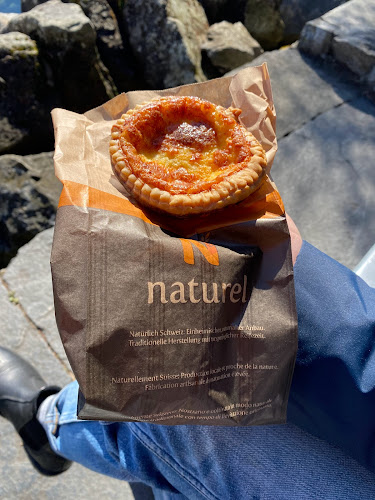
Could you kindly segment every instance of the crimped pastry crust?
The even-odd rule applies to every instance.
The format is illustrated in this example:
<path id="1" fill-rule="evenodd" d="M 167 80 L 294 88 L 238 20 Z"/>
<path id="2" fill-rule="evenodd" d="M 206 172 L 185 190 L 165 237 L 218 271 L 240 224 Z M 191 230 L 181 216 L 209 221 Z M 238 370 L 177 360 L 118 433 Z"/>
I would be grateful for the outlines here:
<path id="1" fill-rule="evenodd" d="M 143 205 L 177 216 L 193 215 L 216 210 L 243 200 L 258 188 L 265 177 L 266 157 L 264 150 L 255 137 L 238 122 L 238 117 L 242 110 L 230 108 L 226 109 L 196 97 L 184 96 L 171 96 L 157 98 L 131 109 L 120 118 L 112 128 L 110 151 L 114 168 L 119 179 L 129 192 Z"/>

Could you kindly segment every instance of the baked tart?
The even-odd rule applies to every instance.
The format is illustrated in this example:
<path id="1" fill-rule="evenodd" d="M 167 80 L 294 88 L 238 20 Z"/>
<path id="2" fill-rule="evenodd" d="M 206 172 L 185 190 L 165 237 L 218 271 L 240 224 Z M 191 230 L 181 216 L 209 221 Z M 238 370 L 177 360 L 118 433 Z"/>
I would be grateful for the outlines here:
<path id="1" fill-rule="evenodd" d="M 266 156 L 262 147 L 252 134 L 237 120 L 242 110 L 234 108 L 227 109 L 196 97 L 186 96 L 171 96 L 157 98 L 128 111 L 112 127 L 110 150 L 114 169 L 120 181 L 139 203 L 151 208 L 177 216 L 184 216 L 209 212 L 243 200 L 258 188 L 266 176 Z"/>

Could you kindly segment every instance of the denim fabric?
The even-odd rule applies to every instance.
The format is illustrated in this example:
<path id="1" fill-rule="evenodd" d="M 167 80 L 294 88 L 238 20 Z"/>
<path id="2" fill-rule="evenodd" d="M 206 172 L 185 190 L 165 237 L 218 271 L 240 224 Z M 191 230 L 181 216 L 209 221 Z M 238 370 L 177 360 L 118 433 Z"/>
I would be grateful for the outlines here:
<path id="1" fill-rule="evenodd" d="M 375 475 L 357 461 L 373 469 L 374 460 L 373 385 L 375 379 L 374 360 L 375 290 L 369 288 L 351 272 L 304 242 L 295 267 L 296 296 L 299 319 L 299 350 L 290 398 L 289 413 L 291 423 L 277 426 L 251 427 L 166 426 L 141 423 L 113 423 L 77 421 L 76 412 L 78 387 L 76 383 L 69 384 L 57 395 L 49 397 L 40 407 L 39 417 L 56 452 L 101 473 L 129 481 L 144 482 L 153 488 L 157 499 L 216 499 L 220 500 L 267 499 L 271 500 L 336 499 L 375 499 Z M 318 438 L 340 445 L 341 449 Z"/>
<path id="2" fill-rule="evenodd" d="M 289 420 L 313 434 L 338 446 L 345 450 L 370 469 L 375 472 L 375 309 L 375 288 L 371 288 L 352 272 L 309 245 L 305 243 L 295 270 L 295 281 L 299 331 L 299 349 L 288 409 Z"/>

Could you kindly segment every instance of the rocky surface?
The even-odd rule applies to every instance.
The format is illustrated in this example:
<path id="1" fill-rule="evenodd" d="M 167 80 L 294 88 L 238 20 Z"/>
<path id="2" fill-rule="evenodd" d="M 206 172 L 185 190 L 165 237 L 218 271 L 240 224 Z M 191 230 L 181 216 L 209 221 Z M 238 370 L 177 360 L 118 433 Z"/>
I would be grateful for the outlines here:
<path id="1" fill-rule="evenodd" d="M 301 231 L 302 236 L 320 249 L 352 269 L 375 242 L 375 176 L 372 159 L 375 153 L 375 105 L 362 97 L 356 99 L 354 95 L 348 101 L 323 113 L 280 141 L 279 148 L 273 168 L 273 176 L 283 196 L 286 208 L 294 219 Z"/>
<path id="2" fill-rule="evenodd" d="M 61 189 L 61 184 L 54 175 L 52 153 L 43 153 L 35 155 L 18 156 L 14 155 L 0 155 L 0 268 L 5 267 L 11 257 L 15 255 L 18 248 L 30 240 L 41 231 L 54 225 L 55 213 Z"/>
<path id="3" fill-rule="evenodd" d="M 0 12 L 0 33 L 3 33 L 1 32 L 6 31 L 6 28 L 9 22 L 13 17 L 17 15 L 18 14 L 12 13 L 6 13 Z"/>
<path id="4" fill-rule="evenodd" d="M 129 0 L 125 3 L 124 12 L 124 22 L 128 30 L 130 43 L 141 67 L 147 84 L 156 89 L 171 87 L 178 85 L 201 81 L 205 79 L 201 66 L 201 44 L 205 37 L 208 26 L 208 22 L 204 10 L 197 0 L 187 0 L 183 3 L 176 0 Z"/>
<path id="5" fill-rule="evenodd" d="M 317 18 L 349 0 L 316 0 L 312 1 L 304 0 L 199 0 L 204 8 L 210 25 L 224 20 L 232 22 L 243 22 L 247 19 L 245 23 L 251 35 L 260 42 L 264 41 L 266 50 L 277 48 L 281 44 L 290 44 L 298 39 L 305 24 L 309 21 Z"/>
<path id="6" fill-rule="evenodd" d="M 317 18 L 329 11 L 346 2 L 348 0 L 314 0 L 313 2 L 304 0 L 282 0 L 279 9 L 281 18 L 284 24 L 284 28 L 283 43 L 291 43 L 298 39 L 305 24 L 309 21 Z"/>
<path id="7" fill-rule="evenodd" d="M 96 43 L 96 33 L 91 22 L 78 5 L 64 3 L 59 0 L 50 0 L 27 12 L 14 17 L 8 24 L 8 31 L 19 31 L 28 35 L 37 42 L 40 53 L 40 61 L 43 66 L 49 93 L 49 100 L 53 107 L 60 106 L 80 112 L 87 111 L 114 96 L 116 92 L 113 82 L 107 70 L 99 58 Z"/>
<path id="8" fill-rule="evenodd" d="M 352 0 L 334 9 L 321 17 L 307 23 L 302 32 L 299 44 L 299 49 L 311 54 L 321 56 L 331 55 L 337 61 L 348 68 L 362 79 L 372 86 L 373 76 L 372 72 L 375 66 L 375 32 L 374 28 L 375 18 L 375 3 L 364 0 Z"/>
<path id="9" fill-rule="evenodd" d="M 97 35 L 96 43 L 101 59 L 108 70 L 119 92 L 127 91 L 136 89 L 142 86 L 141 80 L 136 68 L 136 62 L 127 39 L 123 40 L 115 14 L 107 0 L 80 0 L 79 4 L 92 23 Z"/>
<path id="10" fill-rule="evenodd" d="M 43 79 L 39 61 L 39 53 L 37 43 L 28 36 L 15 30 L 12 32 L 0 35 L 0 153 L 11 151 L 20 152 L 31 151 L 42 146 L 42 141 L 51 147 L 53 145 L 47 139 L 53 135 L 47 111 L 40 99 L 43 88 Z M 17 16 L 12 18 L 10 22 L 14 20 Z"/>
<path id="11" fill-rule="evenodd" d="M 284 24 L 281 18 L 279 9 L 281 0 L 247 0 L 244 15 L 244 24 L 250 33 L 260 44 L 265 50 L 271 50 L 277 48 L 280 44 L 283 38 L 284 32 Z"/>
<path id="12" fill-rule="evenodd" d="M 264 51 L 259 44 L 249 33 L 243 24 L 239 22 L 233 24 L 223 20 L 222 22 L 214 24 L 207 30 L 207 38 L 202 45 L 202 54 L 207 57 L 212 66 L 216 69 L 218 74 L 223 74 L 246 63 L 250 62 Z"/>
<path id="13" fill-rule="evenodd" d="M 84 13 L 91 22 L 96 33 L 96 43 L 100 58 L 109 72 L 118 92 L 123 92 L 142 87 L 142 79 L 136 67 L 136 62 L 128 41 L 126 34 L 121 30 L 122 26 L 120 14 L 120 3 L 115 0 L 62 0 L 66 3 L 74 3 L 79 5 L 82 9 Z M 35 7 L 48 1 L 49 0 L 22 0 L 22 12 L 27 12 Z"/>

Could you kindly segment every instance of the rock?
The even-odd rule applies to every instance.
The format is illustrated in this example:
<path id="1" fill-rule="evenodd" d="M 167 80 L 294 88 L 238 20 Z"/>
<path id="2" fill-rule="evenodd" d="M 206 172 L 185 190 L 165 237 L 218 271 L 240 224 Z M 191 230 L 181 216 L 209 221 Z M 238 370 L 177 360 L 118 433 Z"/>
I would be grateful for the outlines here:
<path id="1" fill-rule="evenodd" d="M 333 36 L 334 36 L 331 30 L 331 26 L 321 18 L 319 18 L 311 22 L 307 23 L 302 31 L 300 40 L 298 46 L 300 50 L 314 56 L 324 56 L 329 53 L 331 47 Z"/>
<path id="2" fill-rule="evenodd" d="M 116 17 L 107 0 L 79 0 L 79 3 L 87 17 L 90 19 L 96 31 L 97 37 L 97 46 L 101 59 L 110 72 L 118 91 L 126 91 L 138 89 L 142 86 L 140 77 L 136 71 L 136 62 L 127 40 L 123 42 Z"/>
<path id="3" fill-rule="evenodd" d="M 332 52 L 336 60 L 345 65 L 356 74 L 362 77 L 367 77 L 375 66 L 375 34 L 371 34 L 368 38 L 365 33 L 359 37 L 355 36 L 337 36 L 332 39 Z"/>
<path id="4" fill-rule="evenodd" d="M 212 65 L 222 74 L 251 61 L 263 52 L 263 50 L 257 41 L 253 39 L 243 24 L 239 22 L 232 24 L 226 21 L 214 24 L 208 29 L 206 41 L 202 45 L 202 49 L 204 53 L 208 58 Z"/>
<path id="5" fill-rule="evenodd" d="M 49 93 L 44 97 L 54 107 L 59 106 L 79 112 L 83 112 L 96 106 L 113 97 L 116 92 L 114 84 L 99 57 L 96 45 L 96 33 L 91 22 L 84 14 L 81 8 L 77 4 L 64 3 L 59 0 L 49 0 L 49 1 L 13 18 L 8 25 L 8 30 L 18 30 L 28 35 L 37 42 L 40 53 L 40 57 L 49 87 Z"/>
<path id="6" fill-rule="evenodd" d="M 38 47 L 30 37 L 22 33 L 16 32 L 0 34 L 0 153 L 15 152 L 35 151 L 42 147 L 42 143 L 52 148 L 53 142 L 53 133 L 49 112 L 40 100 L 44 90 L 43 77 L 40 66 Z"/>
<path id="7" fill-rule="evenodd" d="M 289 44 L 298 39 L 303 28 L 306 23 L 311 20 L 319 17 L 329 11 L 346 2 L 348 0 L 316 0 L 313 2 L 308 2 L 305 0 L 282 0 L 279 10 L 280 10 L 280 15 L 285 27 L 283 43 Z"/>
<path id="8" fill-rule="evenodd" d="M 244 16 L 244 25 L 250 33 L 260 44 L 265 50 L 271 50 L 276 48 L 279 46 L 284 34 L 284 24 L 280 16 L 279 7 L 281 0 L 247 0 Z"/>
<path id="9" fill-rule="evenodd" d="M 364 0 L 352 0 L 327 13 L 321 17 L 306 24 L 301 34 L 299 45 L 300 50 L 316 55 L 324 56 L 329 55 L 348 68 L 366 82 L 375 65 L 375 3 Z"/>
<path id="10" fill-rule="evenodd" d="M 61 184 L 54 175 L 53 158 L 53 152 L 26 156 L 8 155 L 0 156 L 0 242 L 0 268 L 6 266 L 10 259 L 17 252 L 18 248 L 34 237 L 38 233 L 54 225 L 55 215 L 61 189 Z"/>
<path id="11" fill-rule="evenodd" d="M 208 22 L 202 6 L 195 0 L 187 0 L 183 3 L 176 0 L 129 0 L 125 3 L 124 12 L 124 22 L 128 30 L 130 43 L 141 67 L 147 84 L 156 89 L 165 88 L 205 80 L 201 65 L 201 52 L 200 47 L 208 28 Z"/>
<path id="12" fill-rule="evenodd" d="M 0 12 L 0 34 L 5 32 L 7 31 L 7 27 L 10 20 L 18 14 L 12 13 L 6 13 Z"/>
<path id="13" fill-rule="evenodd" d="M 0 153 L 4 153 L 8 151 L 16 151 L 21 148 L 24 147 L 28 140 L 29 136 L 29 131 L 28 129 L 16 124 L 12 124 L 7 116 L 0 116 Z M 5 103 L 5 99 L 1 102 Z M 0 108 L 3 107 L 0 103 Z M 1 68 L 1 62 L 0 65 Z"/>

